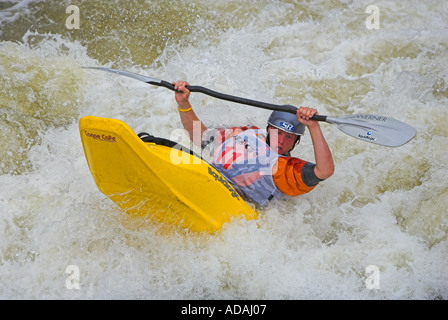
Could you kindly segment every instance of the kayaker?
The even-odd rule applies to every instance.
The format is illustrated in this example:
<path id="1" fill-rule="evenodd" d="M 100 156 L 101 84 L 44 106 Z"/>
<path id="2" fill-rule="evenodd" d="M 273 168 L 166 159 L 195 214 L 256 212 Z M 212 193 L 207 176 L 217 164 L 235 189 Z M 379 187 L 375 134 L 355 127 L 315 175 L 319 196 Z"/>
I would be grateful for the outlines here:
<path id="1" fill-rule="evenodd" d="M 175 95 L 182 124 L 189 134 L 194 144 L 203 147 L 213 142 L 215 147 L 211 157 L 210 164 L 229 180 L 233 182 L 236 188 L 246 200 L 263 206 L 273 198 L 280 198 L 284 195 L 295 196 L 307 193 L 314 189 L 318 183 L 330 177 L 334 172 L 334 165 L 332 155 L 317 121 L 308 120 L 318 111 L 316 109 L 304 107 L 299 108 L 296 115 L 286 112 L 274 111 L 268 119 L 267 135 L 257 127 L 238 127 L 223 129 L 215 129 L 211 135 L 209 130 L 197 117 L 189 101 L 190 91 L 184 87 L 189 84 L 184 81 L 173 82 L 176 90 Z M 290 156 L 290 152 L 299 143 L 306 126 L 309 130 L 314 148 L 316 164 Z"/>

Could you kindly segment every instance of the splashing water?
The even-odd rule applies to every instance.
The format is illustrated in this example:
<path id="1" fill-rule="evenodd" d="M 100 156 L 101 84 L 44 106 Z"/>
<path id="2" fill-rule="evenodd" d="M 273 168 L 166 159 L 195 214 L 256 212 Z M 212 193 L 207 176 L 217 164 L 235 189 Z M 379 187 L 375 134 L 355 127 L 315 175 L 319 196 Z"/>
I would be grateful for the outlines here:
<path id="1" fill-rule="evenodd" d="M 7 299 L 407 299 L 448 299 L 448 183 L 448 128 L 448 76 L 447 5 L 441 1 L 374 2 L 379 10 L 378 29 L 368 28 L 370 13 L 366 13 L 367 1 L 219 1 L 78 1 L 79 28 L 69 28 L 73 12 L 65 13 L 71 1 L 10 1 L 0 3 L 0 125 L 1 129 L 0 194 L 0 297 Z M 337 117 L 357 113 L 383 114 L 404 121 L 417 129 L 417 137 L 400 148 L 386 148 L 349 138 L 331 125 L 320 125 L 335 157 L 336 173 L 308 195 L 282 200 L 260 212 L 260 221 L 235 220 L 216 235 L 192 234 L 178 231 L 166 234 L 152 221 L 132 221 L 96 188 L 85 160 L 78 131 L 78 118 L 91 115 L 122 119 L 137 132 L 144 131 L 167 138 L 181 126 L 172 92 L 113 75 L 82 69 L 81 65 L 114 67 L 171 81 L 181 79 L 226 93 L 268 102 L 312 106 L 321 113 Z M 190 101 L 206 125 L 256 125 L 264 129 L 269 112 L 193 94 Z M 311 140 L 307 134 L 293 155 L 314 162 Z M 69 265 L 79 269 L 79 289 L 67 285 Z"/>

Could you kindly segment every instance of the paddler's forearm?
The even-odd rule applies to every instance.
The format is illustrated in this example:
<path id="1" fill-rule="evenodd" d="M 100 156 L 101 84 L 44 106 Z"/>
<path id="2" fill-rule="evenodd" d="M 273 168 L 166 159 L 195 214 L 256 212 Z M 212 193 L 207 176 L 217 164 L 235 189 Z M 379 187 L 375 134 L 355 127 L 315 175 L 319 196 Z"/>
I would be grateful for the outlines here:
<path id="1" fill-rule="evenodd" d="M 207 129 L 206 127 L 199 119 L 196 115 L 190 103 L 188 102 L 178 106 L 181 122 L 185 130 L 189 133 L 190 139 L 196 146 L 201 146 L 202 142 L 202 136 L 203 132 Z"/>
<path id="2" fill-rule="evenodd" d="M 327 143 L 325 139 L 318 123 L 314 125 L 308 127 L 310 133 L 314 148 L 314 152 L 316 164 L 315 169 L 315 173 L 318 178 L 323 180 L 329 178 L 334 172 L 334 164 L 332 155 Z"/>

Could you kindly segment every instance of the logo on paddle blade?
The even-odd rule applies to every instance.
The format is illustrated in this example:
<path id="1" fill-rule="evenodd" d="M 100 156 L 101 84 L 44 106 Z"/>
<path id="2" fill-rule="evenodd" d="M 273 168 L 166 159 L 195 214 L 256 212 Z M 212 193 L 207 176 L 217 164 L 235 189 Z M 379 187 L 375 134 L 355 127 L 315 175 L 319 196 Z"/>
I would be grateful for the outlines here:
<path id="1" fill-rule="evenodd" d="M 387 117 L 375 115 L 367 114 L 359 114 L 354 116 L 355 119 L 370 120 L 382 122 L 386 122 L 388 119 Z"/>
<path id="2" fill-rule="evenodd" d="M 372 131 L 367 131 L 365 135 L 360 134 L 359 133 L 358 138 L 370 141 L 376 141 L 376 138 L 372 136 Z"/>

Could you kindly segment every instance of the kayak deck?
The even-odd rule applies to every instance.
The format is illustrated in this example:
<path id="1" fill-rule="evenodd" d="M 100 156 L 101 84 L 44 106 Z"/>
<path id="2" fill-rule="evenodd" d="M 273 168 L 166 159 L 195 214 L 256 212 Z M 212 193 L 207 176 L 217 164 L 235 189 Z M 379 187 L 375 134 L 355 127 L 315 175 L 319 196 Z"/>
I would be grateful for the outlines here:
<path id="1" fill-rule="evenodd" d="M 222 175 L 206 162 L 188 151 L 152 142 L 145 142 L 136 135 L 128 125 L 121 121 L 114 119 L 87 116 L 80 119 L 79 126 L 82 143 L 90 171 L 100 191 L 107 196 L 128 214 L 140 217 L 148 217 L 159 222 L 190 229 L 192 231 L 203 231 L 212 233 L 221 229 L 224 224 L 234 218 L 242 215 L 247 219 L 257 219 L 257 214 L 254 208 L 245 202 Z"/>

